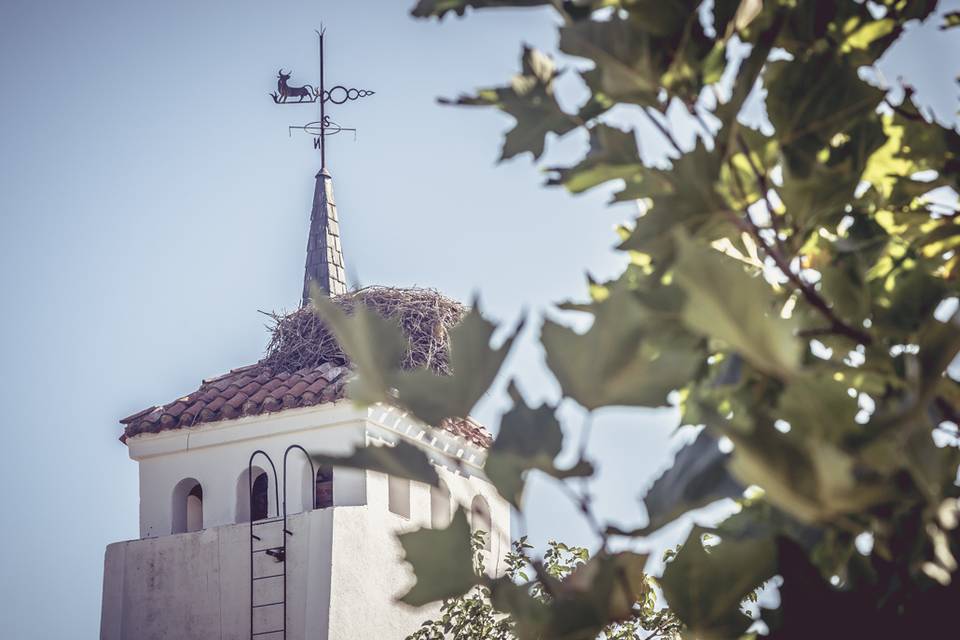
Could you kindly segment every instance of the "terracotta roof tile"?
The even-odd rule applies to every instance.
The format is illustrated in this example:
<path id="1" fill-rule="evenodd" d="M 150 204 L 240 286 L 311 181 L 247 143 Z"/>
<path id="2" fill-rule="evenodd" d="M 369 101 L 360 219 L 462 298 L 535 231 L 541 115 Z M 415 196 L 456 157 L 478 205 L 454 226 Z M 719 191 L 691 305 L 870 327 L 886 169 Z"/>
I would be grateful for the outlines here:
<path id="1" fill-rule="evenodd" d="M 174 404 L 165 407 L 163 413 L 170 416 L 174 418 L 178 417 L 186 408 L 188 406 L 181 400 L 176 401 Z"/>
<path id="2" fill-rule="evenodd" d="M 311 381 L 311 382 L 306 391 L 312 394 L 319 394 L 329 384 L 326 380 L 318 376 L 315 380 Z"/>
<path id="3" fill-rule="evenodd" d="M 285 384 L 281 384 L 270 390 L 265 400 L 273 400 L 280 401 L 283 397 L 289 393 L 289 389 Z"/>
<path id="4" fill-rule="evenodd" d="M 143 433 L 154 433 L 163 430 L 185 428 L 200 424 L 238 418 L 242 415 L 258 415 L 298 407 L 305 407 L 339 400 L 345 397 L 346 382 L 350 374 L 348 368 L 325 363 L 318 367 L 290 373 L 274 373 L 267 365 L 257 364 L 235 369 L 223 375 L 203 380 L 198 389 L 163 406 L 151 407 L 120 420 L 125 427 L 122 440 Z M 490 434 L 480 425 L 471 419 L 445 421 L 440 427 L 481 447 L 488 447 L 493 442 Z"/>
<path id="5" fill-rule="evenodd" d="M 244 403 L 248 400 L 249 396 L 241 390 L 231 397 L 226 403 L 226 407 L 231 407 L 235 409 L 242 407 Z"/>
<path id="6" fill-rule="evenodd" d="M 309 384 L 301 378 L 294 385 L 290 387 L 286 395 L 290 395 L 295 397 L 300 395 L 308 388 Z"/>
<path id="7" fill-rule="evenodd" d="M 269 391 L 266 384 L 263 384 L 250 396 L 249 401 L 258 405 L 262 403 L 269 395 Z"/>
<path id="8" fill-rule="evenodd" d="M 234 419 L 240 416 L 240 411 L 235 407 L 228 404 L 225 404 L 221 410 L 220 415 L 222 419 Z"/>

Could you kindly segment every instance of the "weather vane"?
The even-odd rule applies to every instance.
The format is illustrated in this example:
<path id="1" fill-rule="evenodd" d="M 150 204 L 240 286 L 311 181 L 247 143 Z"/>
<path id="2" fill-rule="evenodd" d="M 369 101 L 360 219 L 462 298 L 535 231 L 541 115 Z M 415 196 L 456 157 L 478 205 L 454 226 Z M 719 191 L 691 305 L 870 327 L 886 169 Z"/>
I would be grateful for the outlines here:
<path id="1" fill-rule="evenodd" d="M 288 127 L 288 132 L 298 129 L 310 134 L 314 135 L 314 148 L 321 151 L 321 166 L 325 167 L 325 137 L 345 131 L 351 131 L 355 133 L 357 129 L 341 127 L 326 114 L 326 103 L 339 105 L 368 96 L 374 95 L 374 91 L 364 89 L 348 88 L 342 85 L 335 85 L 327 91 L 324 78 L 324 38 L 325 30 L 322 25 L 320 31 L 315 30 L 319 41 L 319 84 L 316 88 L 307 84 L 300 86 L 290 86 L 288 82 L 293 72 L 284 73 L 283 68 L 278 71 L 277 91 L 269 94 L 275 103 L 286 105 L 319 103 L 319 119 L 303 125 L 292 125 Z"/>

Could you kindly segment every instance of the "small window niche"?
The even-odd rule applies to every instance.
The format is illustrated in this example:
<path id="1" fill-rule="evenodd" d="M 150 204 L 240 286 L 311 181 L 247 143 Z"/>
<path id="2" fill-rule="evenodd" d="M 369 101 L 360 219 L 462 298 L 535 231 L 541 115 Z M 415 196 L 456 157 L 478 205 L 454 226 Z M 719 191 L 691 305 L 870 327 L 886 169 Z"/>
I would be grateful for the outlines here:
<path id="1" fill-rule="evenodd" d="M 391 475 L 388 478 L 388 507 L 391 512 L 405 518 L 410 518 L 411 508 L 411 492 L 410 488 L 411 484 L 409 479 L 395 477 Z"/>
<path id="2" fill-rule="evenodd" d="M 202 530 L 203 526 L 203 493 L 201 485 L 196 479 L 188 478 L 179 482 L 174 489 L 173 495 L 171 532 L 175 534 Z"/>
<path id="3" fill-rule="evenodd" d="M 251 486 L 247 469 L 243 471 L 237 481 L 236 502 L 236 523 L 262 520 L 268 517 L 270 505 L 270 491 L 268 475 L 264 470 L 253 466 L 252 471 L 253 482 Z"/>
<path id="4" fill-rule="evenodd" d="M 333 468 L 327 465 L 321 465 L 316 473 L 315 482 L 315 509 L 322 509 L 334 506 L 334 472 Z"/>
<path id="5" fill-rule="evenodd" d="M 250 505 L 251 513 L 251 520 L 256 521 L 268 518 L 269 508 L 269 482 L 266 472 L 262 472 L 254 478 L 252 486 Z"/>

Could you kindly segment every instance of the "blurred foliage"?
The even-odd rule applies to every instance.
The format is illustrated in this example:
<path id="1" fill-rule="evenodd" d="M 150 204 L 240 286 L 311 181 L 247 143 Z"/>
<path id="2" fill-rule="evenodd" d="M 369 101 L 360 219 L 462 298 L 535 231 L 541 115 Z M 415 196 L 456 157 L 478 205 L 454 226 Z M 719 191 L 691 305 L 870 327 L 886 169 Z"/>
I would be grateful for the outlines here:
<path id="1" fill-rule="evenodd" d="M 557 627 L 554 618 L 566 618 L 583 626 L 591 626 L 589 632 L 599 640 L 670 639 L 679 638 L 682 625 L 675 615 L 658 602 L 658 582 L 641 571 L 647 557 L 633 554 L 608 555 L 591 558 L 587 549 L 550 540 L 541 561 L 529 558 L 532 547 L 524 537 L 514 542 L 512 551 L 503 558 L 504 569 L 500 577 L 485 576 L 488 552 L 484 550 L 487 533 L 478 529 L 469 538 L 473 556 L 473 568 L 476 584 L 462 596 L 443 600 L 438 615 L 424 622 L 407 640 L 514 640 L 534 634 L 538 637 L 562 638 L 568 630 Z M 430 535 L 425 530 L 402 537 L 406 549 L 407 539 Z M 600 583 L 606 586 L 590 594 Z M 458 539 L 467 540 L 461 533 Z"/>
<path id="2" fill-rule="evenodd" d="M 592 466 L 582 457 L 570 470 L 557 469 L 554 461 L 564 442 L 552 407 L 529 408 L 516 390 L 486 463 L 489 477 L 509 500 L 522 509 L 523 484 L 531 469 L 550 474 L 574 500 L 602 541 L 601 552 L 560 581 L 544 573 L 541 593 L 511 578 L 485 581 L 478 601 L 448 600 L 454 607 L 490 607 L 510 615 L 510 625 L 484 608 L 481 617 L 492 624 L 464 637 L 591 638 L 634 613 L 630 605 L 644 583 L 642 557 L 609 551 L 610 537 L 641 538 L 695 509 L 730 498 L 741 510 L 713 529 L 697 529 L 667 563 L 661 585 L 686 638 L 736 638 L 752 632 L 741 605 L 761 584 L 778 575 L 783 581 L 776 610 L 760 609 L 771 637 L 940 637 L 956 626 L 952 604 L 960 598 L 957 482 L 960 384 L 947 370 L 960 350 L 960 133 L 941 124 L 918 103 L 909 85 L 888 86 L 875 66 L 907 29 L 927 19 L 946 29 L 959 23 L 956 13 L 938 13 L 936 0 L 422 0 L 413 9 L 417 17 L 463 15 L 467 8 L 551 6 L 559 18 L 559 51 L 589 64 L 564 70 L 545 53 L 524 47 L 520 70 L 507 84 L 464 95 L 450 102 L 471 106 L 493 106 L 516 121 L 505 137 L 501 158 L 528 152 L 538 160 L 554 137 L 585 130 L 591 146 L 579 163 L 548 167 L 549 182 L 576 193 L 613 181 L 622 185 L 614 201 L 638 201 L 640 215 L 620 229 L 620 250 L 630 258 L 622 276 L 608 282 L 590 282 L 591 301 L 563 306 L 592 316 L 593 324 L 584 334 L 551 319 L 541 329 L 547 362 L 567 398 L 591 411 L 608 406 L 678 406 L 682 424 L 703 428 L 646 495 L 650 524 L 632 532 L 609 527 L 593 513 L 588 494 L 574 491 L 567 478 L 592 473 Z M 453 376 L 404 371 L 385 361 L 396 358 L 391 330 L 363 316 L 336 318 L 336 310 L 325 309 L 357 366 L 356 398 L 394 403 L 431 423 L 467 413 L 489 387 L 508 353 L 512 337 L 497 348 L 489 346 L 495 327 L 475 309 L 452 339 Z M 429 593 L 462 592 L 464 573 L 440 557 L 412 558 L 420 579 L 436 583 Z M 669 162 L 650 167 L 642 161 L 635 129 L 623 130 L 610 123 L 608 111 L 634 115 L 644 135 L 659 135 L 670 148 Z M 571 110 L 556 99 L 555 82 L 565 74 L 588 89 L 589 97 Z M 761 105 L 767 121 L 758 129 L 744 124 L 745 104 Z M 698 132 L 694 143 L 680 145 L 679 129 Z"/>

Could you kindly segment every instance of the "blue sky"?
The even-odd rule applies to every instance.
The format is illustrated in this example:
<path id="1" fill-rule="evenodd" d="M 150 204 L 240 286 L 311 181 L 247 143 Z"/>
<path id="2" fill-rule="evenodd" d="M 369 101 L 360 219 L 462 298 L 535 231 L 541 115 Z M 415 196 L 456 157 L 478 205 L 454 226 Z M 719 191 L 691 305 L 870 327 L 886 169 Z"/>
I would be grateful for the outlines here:
<path id="1" fill-rule="evenodd" d="M 606 206 L 607 190 L 577 197 L 540 186 L 545 176 L 525 157 L 497 166 L 500 138 L 510 121 L 500 114 L 438 106 L 434 98 L 502 82 L 516 70 L 521 43 L 555 49 L 555 21 L 546 10 L 479 13 L 465 20 L 413 21 L 407 14 L 412 1 L 295 2 L 59 2 L 11 0 L 0 5 L 0 281 L 5 309 L 0 315 L 2 432 L 8 457 L 0 472 L 7 504 L 0 514 L 0 544 L 5 551 L 0 610 L 7 638 L 94 638 L 98 628 L 102 556 L 107 542 L 137 537 L 137 472 L 119 437 L 119 418 L 194 389 L 202 379 L 258 360 L 268 339 L 258 309 L 293 309 L 298 304 L 314 174 L 319 162 L 308 135 L 288 137 L 286 126 L 314 120 L 312 107 L 278 107 L 268 98 L 279 66 L 294 71 L 291 83 L 315 82 L 315 28 L 322 20 L 328 27 L 328 82 L 376 90 L 375 96 L 331 110 L 334 120 L 360 132 L 331 139 L 327 161 L 334 180 L 349 274 L 358 283 L 434 287 L 463 301 L 478 293 L 491 316 L 513 322 L 525 308 L 534 318 L 509 365 L 532 400 L 557 397 L 557 385 L 544 369 L 536 340 L 539 316 L 552 302 L 585 295 L 585 273 L 612 277 L 621 266 L 612 226 L 634 215 L 632 205 Z M 598 511 L 624 525 L 640 524 L 644 514 L 636 496 L 670 460 L 674 419 L 670 411 L 623 410 L 601 411 L 594 419 L 591 453 L 602 461 L 596 489 Z M 888 80 L 906 73 L 943 120 L 953 121 L 960 51 L 932 26 L 914 32 L 883 66 Z M 538 544 L 551 536 L 589 545 L 590 533 L 562 494 L 536 479 L 528 498 L 528 531 Z M 663 159 L 664 141 L 626 111 L 614 122 L 636 126 L 645 159 Z M 546 163 L 568 163 L 585 151 L 586 137 L 576 133 L 551 146 Z M 476 414 L 494 424 L 503 400 L 494 393 Z M 584 417 L 575 407 L 563 407 L 568 430 L 574 437 Z M 563 82 L 560 98 L 570 106 L 583 97 L 575 82 Z"/>

